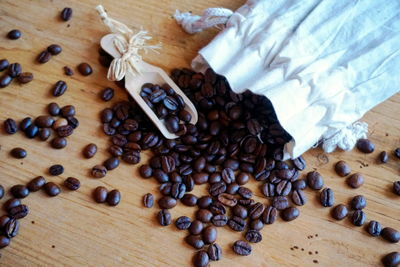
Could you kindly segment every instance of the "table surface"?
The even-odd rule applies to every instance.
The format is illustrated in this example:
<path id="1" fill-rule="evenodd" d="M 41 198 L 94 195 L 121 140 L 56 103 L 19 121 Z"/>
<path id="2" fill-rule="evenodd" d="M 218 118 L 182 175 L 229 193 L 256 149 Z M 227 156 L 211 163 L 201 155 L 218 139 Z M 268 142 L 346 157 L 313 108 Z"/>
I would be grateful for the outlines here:
<path id="1" fill-rule="evenodd" d="M 153 36 L 155 42 L 163 42 L 162 54 L 149 54 L 144 57 L 147 61 L 168 71 L 176 67 L 187 67 L 198 50 L 209 42 L 219 32 L 214 28 L 193 36 L 184 33 L 171 17 L 175 9 L 192 11 L 199 14 L 204 8 L 219 6 L 236 9 L 245 1 L 216 0 L 194 1 L 185 0 L 111 1 L 54 1 L 2 0 L 0 11 L 0 57 L 22 64 L 23 70 L 33 72 L 35 79 L 31 83 L 21 86 L 16 83 L 0 91 L 0 122 L 9 117 L 19 120 L 28 116 L 34 117 L 46 113 L 46 104 L 55 101 L 60 105 L 75 104 L 80 125 L 73 136 L 68 138 L 69 145 L 64 150 L 54 150 L 45 142 L 27 139 L 20 133 L 10 136 L 0 132 L 0 183 L 8 189 L 12 185 L 26 182 L 39 175 L 44 175 L 48 180 L 61 184 L 66 177 L 72 176 L 81 179 L 82 187 L 76 192 L 63 191 L 58 197 L 49 198 L 42 192 L 32 194 L 22 201 L 29 205 L 31 213 L 21 222 L 20 234 L 13 239 L 11 245 L 1 251 L 1 264 L 5 266 L 89 265 L 94 266 L 128 265 L 133 266 L 188 266 L 195 251 L 183 241 L 186 232 L 177 230 L 174 226 L 160 227 L 154 218 L 158 208 L 146 209 L 142 207 L 142 196 L 149 192 L 157 194 L 157 182 L 139 178 L 137 167 L 124 164 L 101 179 L 93 179 L 88 174 L 90 168 L 107 157 L 108 138 L 102 133 L 99 112 L 112 104 L 101 101 L 97 93 L 106 86 L 114 87 L 117 93 L 112 103 L 126 98 L 125 92 L 106 79 L 106 70 L 98 62 L 98 42 L 107 30 L 100 21 L 94 8 L 100 2 L 105 6 L 111 16 L 133 27 L 147 29 Z M 218 231 L 218 242 L 223 248 L 223 260 L 211 264 L 216 266 L 378 266 L 381 256 L 392 251 L 399 251 L 399 244 L 390 244 L 379 238 L 371 238 L 362 227 L 355 227 L 347 220 L 336 222 L 329 215 L 330 209 L 321 207 L 317 200 L 317 193 L 306 189 L 308 204 L 300 208 L 301 214 L 297 220 L 287 223 L 279 219 L 275 224 L 266 226 L 262 231 L 263 242 L 253 245 L 253 254 L 247 258 L 232 254 L 231 245 L 236 240 L 242 238 L 241 234 L 224 228 Z M 392 155 L 393 149 L 400 146 L 400 95 L 397 94 L 365 115 L 364 120 L 369 123 L 369 137 L 376 145 L 376 151 L 368 156 L 357 151 L 347 152 L 337 152 L 326 155 L 319 149 L 313 149 L 304 155 L 308 165 L 307 170 L 317 170 L 324 176 L 326 185 L 335 191 L 336 204 L 347 203 L 353 195 L 363 194 L 367 199 L 368 205 L 365 210 L 368 220 L 377 220 L 384 226 L 400 228 L 400 209 L 398 205 L 400 198 L 391 192 L 392 181 L 399 180 L 399 160 Z M 340 159 L 347 161 L 355 172 L 363 173 L 366 182 L 359 190 L 350 189 L 343 178 L 339 178 L 333 171 L 333 165 Z M 99 185 L 120 189 L 123 201 L 116 207 L 97 204 L 91 199 L 91 191 Z M 34 63 L 38 53 L 53 43 L 61 44 L 63 52 L 44 65 Z M 68 90 L 66 94 L 56 99 L 49 94 L 50 87 L 60 79 L 68 82 Z M 98 145 L 99 151 L 93 159 L 84 159 L 81 153 L 83 147 L 92 142 Z M 29 156 L 21 161 L 8 156 L 11 149 L 18 146 L 26 148 Z M 95 72 L 90 76 L 84 77 L 75 70 L 80 62 L 90 62 Z M 56 163 L 64 164 L 66 172 L 58 177 L 48 177 L 47 168 Z M 66 6 L 73 7 L 73 19 L 68 22 L 60 22 L 58 13 Z M 172 212 L 173 218 L 184 214 L 192 217 L 194 209 L 178 205 Z M 16 41 L 9 40 L 4 37 L 8 31 L 15 28 L 22 30 L 22 38 Z M 382 149 L 390 153 L 390 162 L 384 165 L 376 163 L 377 156 Z M 64 75 L 61 67 L 66 65 L 74 68 L 76 74 L 70 78 Z M 253 189 L 257 199 L 264 202 L 256 182 L 251 182 L 248 186 Z M 194 191 L 198 195 L 205 193 L 205 187 L 199 187 Z M 141 154 L 143 162 L 149 157 L 149 151 Z M 8 194 L 1 202 L 9 198 Z"/>

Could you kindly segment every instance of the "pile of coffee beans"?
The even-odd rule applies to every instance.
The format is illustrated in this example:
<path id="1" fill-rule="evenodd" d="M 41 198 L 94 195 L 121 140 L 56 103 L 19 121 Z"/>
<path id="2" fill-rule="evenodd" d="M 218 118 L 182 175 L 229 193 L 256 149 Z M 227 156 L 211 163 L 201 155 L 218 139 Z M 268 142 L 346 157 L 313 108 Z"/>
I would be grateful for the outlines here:
<path id="1" fill-rule="evenodd" d="M 16 79 L 21 84 L 25 84 L 31 82 L 33 79 L 33 74 L 30 72 L 23 72 L 22 70 L 22 66 L 18 63 L 12 63 L 11 65 L 7 59 L 1 59 L 0 62 L 0 72 L 5 71 L 6 71 L 0 78 L 0 88 L 4 88 L 10 85 L 13 80 Z"/>

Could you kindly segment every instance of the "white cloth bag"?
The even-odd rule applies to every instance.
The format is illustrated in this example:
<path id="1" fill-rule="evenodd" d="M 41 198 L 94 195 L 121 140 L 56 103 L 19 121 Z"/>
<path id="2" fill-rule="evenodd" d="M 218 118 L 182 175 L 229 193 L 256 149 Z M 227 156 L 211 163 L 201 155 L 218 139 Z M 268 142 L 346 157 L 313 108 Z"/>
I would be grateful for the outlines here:
<path id="1" fill-rule="evenodd" d="M 354 123 L 369 110 L 399 91 L 400 81 L 400 0 L 387 0 L 383 1 L 363 0 L 250 0 L 228 17 L 224 28 L 208 45 L 200 50 L 192 65 L 195 70 L 201 71 L 210 66 L 217 73 L 226 77 L 233 91 L 240 93 L 248 89 L 257 94 L 264 95 L 271 100 L 279 121 L 283 127 L 294 139 L 285 146 L 285 157 L 296 158 L 322 140 L 324 150 L 331 153 L 337 146 L 346 150 L 352 149 L 358 139 L 366 137 L 367 127 L 366 123 Z M 201 31 L 201 26 L 210 22 L 210 15 L 201 17 L 177 12 L 176 19 L 185 29 L 194 32 Z"/>

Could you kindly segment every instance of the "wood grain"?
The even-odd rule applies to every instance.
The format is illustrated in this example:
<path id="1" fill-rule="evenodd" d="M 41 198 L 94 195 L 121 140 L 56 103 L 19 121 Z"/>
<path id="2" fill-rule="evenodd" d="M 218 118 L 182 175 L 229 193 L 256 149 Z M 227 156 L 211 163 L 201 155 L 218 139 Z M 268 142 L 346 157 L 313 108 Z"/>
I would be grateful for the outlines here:
<path id="1" fill-rule="evenodd" d="M 57 197 L 51 199 L 42 192 L 32 194 L 23 202 L 29 205 L 31 212 L 22 222 L 19 236 L 13 239 L 11 245 L 1 251 L 1 266 L 114 266 L 118 265 L 137 266 L 189 266 L 194 251 L 182 241 L 186 233 L 176 230 L 175 226 L 159 227 L 155 219 L 156 208 L 144 209 L 141 203 L 143 195 L 148 192 L 157 193 L 157 183 L 139 178 L 136 168 L 124 164 L 101 180 L 90 178 L 87 170 L 106 159 L 108 140 L 100 130 L 99 112 L 112 103 L 106 104 L 99 99 L 98 92 L 106 86 L 116 87 L 106 79 L 106 71 L 97 61 L 98 41 L 107 30 L 99 21 L 94 7 L 100 2 L 105 6 L 111 16 L 135 28 L 142 26 L 154 36 L 154 41 L 164 43 L 161 55 L 148 54 L 146 60 L 168 71 L 175 67 L 187 67 L 198 50 L 209 42 L 218 31 L 212 29 L 196 35 L 188 35 L 181 30 L 171 17 L 175 9 L 189 10 L 199 14 L 206 7 L 220 6 L 235 9 L 242 5 L 244 1 L 215 0 L 197 1 L 182 0 L 114 1 L 55 1 L 1 0 L 0 5 L 0 57 L 21 63 L 24 71 L 34 72 L 35 80 L 23 87 L 15 83 L 5 89 L 0 90 L 0 122 L 9 117 L 20 120 L 28 116 L 34 117 L 45 113 L 48 102 L 57 101 L 60 105 L 75 104 L 81 124 L 74 135 L 68 138 L 69 145 L 61 151 L 51 149 L 48 143 L 27 139 L 19 133 L 12 136 L 0 132 L 0 183 L 7 188 L 14 184 L 27 182 L 35 176 L 45 175 L 48 180 L 60 183 L 68 176 L 78 177 L 83 184 L 78 192 L 64 192 Z M 300 208 L 302 216 L 290 223 L 279 222 L 263 228 L 264 241 L 253 246 L 253 254 L 248 257 L 240 257 L 233 254 L 231 247 L 233 242 L 243 236 L 228 229 L 219 230 L 218 242 L 223 248 L 224 259 L 211 265 L 218 266 L 379 266 L 381 255 L 400 249 L 398 244 L 389 244 L 380 238 L 370 238 L 364 229 L 353 227 L 348 220 L 334 222 L 329 215 L 329 209 L 320 207 L 316 199 L 317 193 L 307 190 L 308 204 Z M 368 112 L 364 118 L 370 125 L 370 137 L 377 147 L 373 154 L 365 155 L 358 152 L 336 152 L 325 156 L 320 149 L 314 149 L 305 154 L 309 170 L 317 169 L 324 176 L 326 185 L 334 190 L 337 204 L 346 203 L 353 196 L 359 194 L 365 195 L 369 204 L 365 210 L 368 220 L 378 220 L 385 226 L 400 228 L 399 197 L 394 195 L 390 189 L 393 181 L 399 180 L 399 160 L 392 156 L 393 149 L 400 146 L 400 93 Z M 361 172 L 366 178 L 365 185 L 356 191 L 347 187 L 343 179 L 333 173 L 333 164 L 340 159 L 346 160 L 354 171 Z M 123 202 L 117 207 L 95 204 L 91 197 L 92 188 L 100 185 L 121 190 Z M 35 58 L 38 53 L 53 43 L 59 43 L 63 48 L 63 52 L 44 65 L 35 64 Z M 66 94 L 56 99 L 49 94 L 50 86 L 60 79 L 67 81 L 69 87 Z M 81 156 L 81 149 L 92 141 L 98 145 L 100 151 L 94 158 L 87 160 Z M 11 159 L 8 152 L 17 145 L 28 150 L 28 157 L 22 160 Z M 48 177 L 47 172 L 48 166 L 61 162 L 67 170 L 59 177 Z M 76 66 L 83 61 L 90 63 L 94 69 L 93 75 L 84 77 L 77 73 Z M 60 10 L 68 5 L 75 10 L 71 22 L 62 22 L 58 19 Z M 23 37 L 15 42 L 4 37 L 8 31 L 15 28 L 22 29 Z M 376 157 L 382 149 L 390 153 L 390 163 L 383 165 L 376 163 Z M 193 216 L 193 209 L 179 206 L 171 211 L 174 218 L 183 214 Z M 75 68 L 75 75 L 69 78 L 64 75 L 62 69 L 65 65 Z M 253 189 L 257 199 L 265 203 L 255 182 L 248 186 Z M 118 88 L 113 102 L 126 98 L 126 94 Z M 205 193 L 205 187 L 199 187 L 194 191 L 199 196 Z M 143 152 L 143 161 L 150 153 Z"/>

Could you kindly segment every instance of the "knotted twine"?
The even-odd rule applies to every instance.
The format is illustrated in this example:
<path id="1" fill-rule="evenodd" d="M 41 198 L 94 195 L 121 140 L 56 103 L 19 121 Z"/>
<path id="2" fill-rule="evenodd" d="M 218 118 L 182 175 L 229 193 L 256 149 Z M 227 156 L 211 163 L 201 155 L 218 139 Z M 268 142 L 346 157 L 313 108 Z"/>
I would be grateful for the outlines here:
<path id="1" fill-rule="evenodd" d="M 110 65 L 107 75 L 108 80 L 115 81 L 119 81 L 123 79 L 128 71 L 134 74 L 141 74 L 140 65 L 139 63 L 142 61 L 142 56 L 138 53 L 142 49 L 146 54 L 150 50 L 159 53 L 155 50 L 162 48 L 160 44 L 154 45 L 146 45 L 146 41 L 152 39 L 145 30 L 140 30 L 135 33 L 124 24 L 116 20 L 109 17 L 102 5 L 98 5 L 96 8 L 103 22 L 115 36 L 113 43 L 118 52 L 122 55 L 120 58 L 114 58 Z"/>

